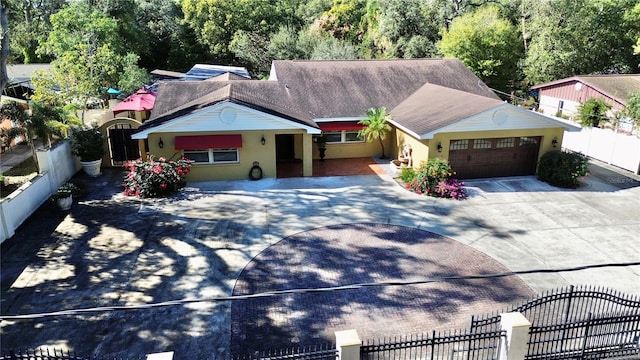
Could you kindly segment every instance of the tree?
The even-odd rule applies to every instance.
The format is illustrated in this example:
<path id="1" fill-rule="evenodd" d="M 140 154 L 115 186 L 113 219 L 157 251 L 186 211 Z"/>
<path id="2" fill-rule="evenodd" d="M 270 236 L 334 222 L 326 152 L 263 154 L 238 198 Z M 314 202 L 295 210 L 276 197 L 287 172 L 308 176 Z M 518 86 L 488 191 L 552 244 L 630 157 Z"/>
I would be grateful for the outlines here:
<path id="1" fill-rule="evenodd" d="M 507 91 L 509 85 L 519 78 L 518 73 L 518 62 L 523 54 L 523 46 L 517 30 L 510 22 L 501 18 L 497 6 L 487 6 L 474 12 L 463 15 L 454 20 L 448 30 L 443 33 L 442 40 L 438 43 L 438 47 L 445 56 L 458 58 L 478 76 L 491 87 Z"/>
<path id="2" fill-rule="evenodd" d="M 421 1 L 417 0 L 389 0 L 379 2 L 379 24 L 374 39 L 376 46 L 382 50 L 383 57 L 405 58 L 431 57 L 437 53 L 435 44 L 439 38 L 439 26 L 432 16 L 431 8 Z"/>
<path id="3" fill-rule="evenodd" d="M 625 106 L 622 112 L 623 116 L 626 116 L 630 118 L 636 128 L 640 127 L 640 92 L 632 93 L 625 105 Z"/>
<path id="4" fill-rule="evenodd" d="M 8 56 L 9 58 L 9 30 L 7 14 L 8 10 L 3 3 L 0 7 L 0 42 L 1 46 L 0 55 L 0 90 L 3 91 L 8 79 L 6 67 Z"/>
<path id="5" fill-rule="evenodd" d="M 31 111 L 29 112 L 23 104 L 16 102 L 10 102 L 3 104 L 0 108 L 0 115 L 9 119 L 19 126 L 11 129 L 7 135 L 10 139 L 19 135 L 24 135 L 28 144 L 30 145 L 35 163 L 38 164 L 34 141 L 38 137 L 46 147 L 51 147 L 51 137 L 56 134 L 60 137 L 64 137 L 72 125 L 77 125 L 79 122 L 72 117 L 61 107 L 50 107 L 42 103 L 34 102 L 30 103 Z"/>
<path id="6" fill-rule="evenodd" d="M 523 63 L 525 75 L 529 83 L 542 83 L 579 74 L 606 73 L 625 73 L 636 71 L 639 57 L 633 55 L 633 45 L 637 40 L 640 29 L 640 23 L 634 13 L 638 0 L 551 0 L 547 1 L 525 0 L 529 3 L 531 19 L 527 24 L 531 37 L 526 57 Z"/>
<path id="7" fill-rule="evenodd" d="M 146 73 L 137 67 L 138 56 L 127 52 L 118 35 L 119 23 L 102 12 L 91 8 L 86 3 L 75 3 L 51 17 L 53 28 L 39 50 L 51 54 L 56 58 L 53 62 L 50 74 L 38 73 L 32 80 L 35 86 L 33 99 L 54 105 L 77 104 L 84 110 L 90 103 L 98 103 L 106 98 L 107 88 L 122 86 L 131 91 L 142 86 L 147 79 Z"/>
<path id="8" fill-rule="evenodd" d="M 602 122 L 606 122 L 608 118 L 606 114 L 612 107 L 602 99 L 598 98 L 591 98 L 584 102 L 580 104 L 577 111 L 578 119 L 581 125 L 589 127 L 598 127 Z"/>
<path id="9" fill-rule="evenodd" d="M 295 15 L 295 10 L 290 1 L 280 0 L 275 1 L 265 0 L 247 0 L 243 1 L 227 0 L 183 0 L 182 5 L 186 24 L 193 29 L 199 42 L 208 47 L 210 51 L 219 63 L 224 63 L 228 64 L 235 63 L 235 58 L 230 46 L 236 36 L 240 36 L 244 33 L 250 33 L 256 38 L 260 37 L 268 39 L 271 34 L 276 32 L 281 26 L 286 25 L 297 27 L 301 26 L 302 21 Z"/>
<path id="10" fill-rule="evenodd" d="M 5 3 L 9 11 L 9 19 L 11 35 L 11 47 L 12 51 L 11 62 L 28 63 L 39 63 L 48 62 L 52 59 L 46 54 L 38 54 L 36 51 L 40 43 L 51 29 L 50 16 L 54 14 L 67 5 L 67 0 L 7 0 L 3 2 L 3 8 Z"/>
<path id="11" fill-rule="evenodd" d="M 385 158 L 385 153 L 383 140 L 386 138 L 388 132 L 392 130 L 391 126 L 387 123 L 391 116 L 387 114 L 386 108 L 382 107 L 368 109 L 366 113 L 367 118 L 357 122 L 365 127 L 359 131 L 358 136 L 365 139 L 369 142 L 378 139 L 381 146 L 382 152 L 381 158 Z"/>

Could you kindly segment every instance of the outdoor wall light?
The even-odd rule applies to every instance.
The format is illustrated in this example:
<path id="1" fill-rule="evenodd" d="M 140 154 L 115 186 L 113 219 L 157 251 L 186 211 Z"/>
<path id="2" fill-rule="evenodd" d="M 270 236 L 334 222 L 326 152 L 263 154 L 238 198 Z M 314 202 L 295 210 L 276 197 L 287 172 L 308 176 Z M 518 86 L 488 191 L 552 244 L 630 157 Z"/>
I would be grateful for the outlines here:
<path id="1" fill-rule="evenodd" d="M 437 151 L 440 152 L 442 152 L 443 148 L 442 144 L 440 143 L 438 143 L 437 147 Z"/>
<path id="2" fill-rule="evenodd" d="M 163 148 L 164 147 L 164 143 L 161 137 L 158 142 L 158 144 L 159 148 Z"/>
<path id="3" fill-rule="evenodd" d="M 557 147 L 558 143 L 557 139 L 555 136 L 554 139 L 552 141 L 552 145 L 555 149 Z"/>
<path id="4" fill-rule="evenodd" d="M 261 139 L 261 144 L 264 145 L 265 145 L 266 141 L 263 135 Z"/>

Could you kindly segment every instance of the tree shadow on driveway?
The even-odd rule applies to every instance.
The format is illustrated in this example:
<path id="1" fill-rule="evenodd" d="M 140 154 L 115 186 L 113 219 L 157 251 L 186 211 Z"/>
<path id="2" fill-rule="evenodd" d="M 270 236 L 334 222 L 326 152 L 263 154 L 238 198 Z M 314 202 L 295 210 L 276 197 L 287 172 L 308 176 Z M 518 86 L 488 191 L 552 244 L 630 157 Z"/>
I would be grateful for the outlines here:
<path id="1" fill-rule="evenodd" d="M 471 316 L 489 312 L 532 296 L 534 292 L 517 276 L 501 278 L 430 283 L 425 285 L 370 287 L 350 290 L 282 295 L 272 297 L 233 301 L 231 312 L 232 330 L 231 353 L 242 353 L 320 344 L 333 341 L 333 331 L 356 329 L 363 339 L 395 335 L 408 335 L 434 330 L 447 330 L 467 327 Z M 233 295 L 252 294 L 277 290 L 308 289 L 367 283 L 434 278 L 458 275 L 492 274 L 509 271 L 487 255 L 451 239 L 418 229 L 386 224 L 345 224 L 307 231 L 286 238 L 262 252 L 247 265 L 236 282 Z"/>

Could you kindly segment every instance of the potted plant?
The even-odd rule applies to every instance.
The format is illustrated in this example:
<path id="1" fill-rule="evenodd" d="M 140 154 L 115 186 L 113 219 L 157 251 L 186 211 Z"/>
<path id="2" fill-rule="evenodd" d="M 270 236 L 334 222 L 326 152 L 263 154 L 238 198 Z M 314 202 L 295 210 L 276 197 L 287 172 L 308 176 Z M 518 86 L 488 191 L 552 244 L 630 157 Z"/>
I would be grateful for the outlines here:
<path id="1" fill-rule="evenodd" d="M 100 167 L 102 162 L 102 158 L 105 154 L 104 145 L 104 137 L 97 127 L 90 128 L 76 128 L 72 129 L 70 136 L 73 154 L 80 158 L 80 163 L 85 171 L 90 176 L 95 177 L 100 175 Z"/>
<path id="2" fill-rule="evenodd" d="M 320 159 L 320 161 L 324 161 L 324 157 L 326 156 L 326 145 L 327 141 L 326 136 L 327 135 L 323 134 L 317 137 L 316 138 L 316 143 L 318 147 Z"/>
<path id="3" fill-rule="evenodd" d="M 68 182 L 60 186 L 57 190 L 52 196 L 52 199 L 61 210 L 70 210 L 73 200 L 73 194 L 78 192 L 78 187 L 72 183 Z"/>

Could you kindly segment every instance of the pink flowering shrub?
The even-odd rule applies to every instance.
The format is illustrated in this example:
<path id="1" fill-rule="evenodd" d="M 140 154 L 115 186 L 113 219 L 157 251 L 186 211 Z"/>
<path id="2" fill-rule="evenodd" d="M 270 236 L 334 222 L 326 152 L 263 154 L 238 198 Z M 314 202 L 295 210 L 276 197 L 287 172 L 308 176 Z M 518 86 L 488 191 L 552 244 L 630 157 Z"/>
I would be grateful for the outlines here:
<path id="1" fill-rule="evenodd" d="M 435 158 L 421 163 L 419 168 L 416 170 L 413 178 L 405 180 L 407 189 L 419 194 L 437 197 L 450 198 L 459 200 L 465 198 L 466 194 L 463 187 L 464 183 L 456 179 L 450 178 L 453 173 L 447 161 Z"/>
<path id="2" fill-rule="evenodd" d="M 145 198 L 158 197 L 164 197 L 184 187 L 185 183 L 184 178 L 190 171 L 192 165 L 192 161 L 185 158 L 175 161 L 168 161 L 161 156 L 157 161 L 151 156 L 147 162 L 140 159 L 126 162 L 124 166 L 128 171 L 124 179 L 124 194 L 128 196 L 137 196 Z"/>

